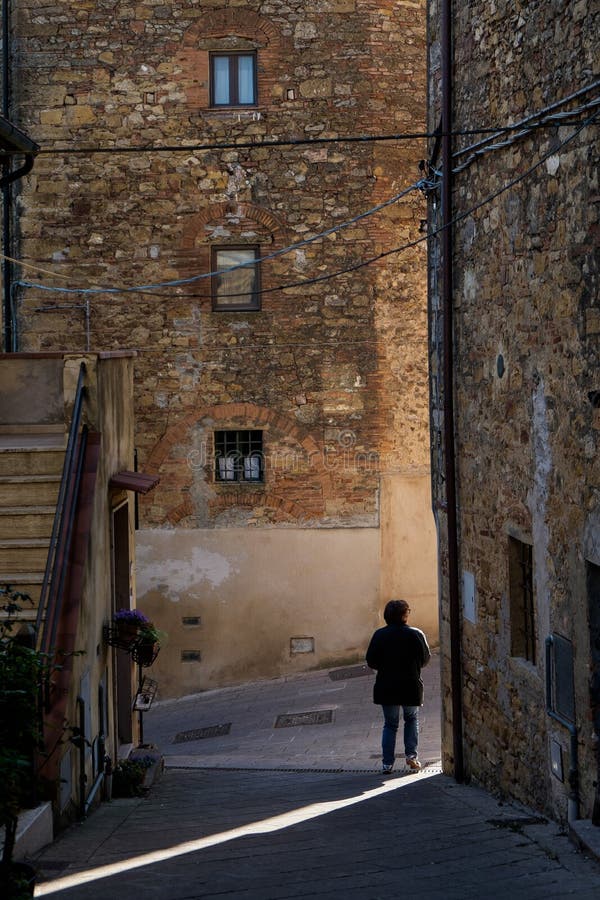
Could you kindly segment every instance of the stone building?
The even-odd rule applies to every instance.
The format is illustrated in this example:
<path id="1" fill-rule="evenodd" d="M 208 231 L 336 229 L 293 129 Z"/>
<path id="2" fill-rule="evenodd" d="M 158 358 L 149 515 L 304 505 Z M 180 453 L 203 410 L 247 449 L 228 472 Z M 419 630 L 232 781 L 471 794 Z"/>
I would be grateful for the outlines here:
<path id="1" fill-rule="evenodd" d="M 435 0 L 429 6 L 429 126 L 449 136 L 430 143 L 430 167 L 441 181 L 430 202 L 430 280 L 432 471 L 441 563 L 443 675 L 445 705 L 444 754 L 446 768 L 563 819 L 592 816 L 597 778 L 600 585 L 599 354 L 597 108 L 600 84 L 593 75 L 600 21 L 599 6 L 582 2 L 485 3 L 475 0 L 459 4 Z"/>
<path id="2" fill-rule="evenodd" d="M 138 504 L 137 579 L 139 606 L 170 635 L 154 667 L 163 696 L 361 658 L 383 601 L 396 594 L 410 598 L 414 620 L 437 640 L 437 573 L 429 475 L 425 250 L 422 243 L 394 252 L 423 237 L 424 199 L 415 187 L 425 146 L 419 139 L 372 140 L 375 136 L 423 132 L 425 121 L 425 3 L 412 1 L 326 0 L 322 3 L 218 0 L 56 2 L 47 7 L 24 0 L 13 9 L 12 113 L 43 148 L 19 198 L 19 257 L 14 306 L 20 349 L 135 349 L 135 442 L 140 467 L 161 477 L 159 486 Z"/>

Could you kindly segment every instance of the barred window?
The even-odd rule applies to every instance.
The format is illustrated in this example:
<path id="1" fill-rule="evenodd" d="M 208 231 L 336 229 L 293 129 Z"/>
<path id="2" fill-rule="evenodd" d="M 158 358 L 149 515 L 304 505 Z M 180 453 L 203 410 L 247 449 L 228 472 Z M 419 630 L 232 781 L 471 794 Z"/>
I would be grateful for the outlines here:
<path id="1" fill-rule="evenodd" d="M 220 430 L 214 432 L 215 456 L 215 477 L 218 482 L 264 482 L 263 432 L 259 430 Z"/>

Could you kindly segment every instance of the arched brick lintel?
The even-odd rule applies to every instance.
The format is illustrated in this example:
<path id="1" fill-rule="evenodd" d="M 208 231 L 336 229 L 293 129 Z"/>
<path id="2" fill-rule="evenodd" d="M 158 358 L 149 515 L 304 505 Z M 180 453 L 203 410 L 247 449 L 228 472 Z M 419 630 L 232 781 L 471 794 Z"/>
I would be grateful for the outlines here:
<path id="1" fill-rule="evenodd" d="M 272 22 L 256 13 L 241 9 L 218 9 L 203 16 L 202 20 L 192 26 L 187 32 L 184 38 L 184 47 L 194 46 L 201 40 L 208 38 L 228 37 L 233 35 L 259 41 L 263 44 L 271 45 L 280 43 L 281 37 L 279 30 Z"/>
<path id="2" fill-rule="evenodd" d="M 250 403 L 230 403 L 213 405 L 190 413 L 168 428 L 165 434 L 152 450 L 146 463 L 146 469 L 151 472 L 158 473 L 165 460 L 169 456 L 174 445 L 181 442 L 181 435 L 202 419 L 211 419 L 217 422 L 240 420 L 244 422 L 244 427 L 259 427 L 268 424 L 282 433 L 292 436 L 310 457 L 315 470 L 327 476 L 327 472 L 324 465 L 320 447 L 311 435 L 306 435 L 290 417 L 281 414 L 269 408 Z"/>
<path id="3" fill-rule="evenodd" d="M 296 502 L 286 500 L 274 492 L 269 492 L 259 498 L 254 493 L 244 496 L 237 492 L 234 496 L 223 495 L 211 503 L 211 508 L 224 511 L 233 506 L 251 508 L 259 502 L 260 506 L 278 510 L 287 514 L 297 520 L 309 518 L 307 512 Z M 182 503 L 171 509 L 167 515 L 167 521 L 171 526 L 175 526 L 184 519 L 194 514 L 191 500 L 187 497 Z"/>
<path id="4" fill-rule="evenodd" d="M 289 417 L 265 407 L 250 403 L 231 403 L 214 405 L 191 412 L 169 428 L 163 437 L 152 450 L 145 465 L 145 471 L 158 473 L 171 454 L 173 447 L 185 440 L 184 434 L 198 422 L 205 419 L 212 420 L 213 424 L 223 426 L 243 423 L 243 427 L 252 427 L 259 428 L 268 424 L 279 432 L 291 436 L 300 445 L 310 458 L 312 470 L 322 484 L 322 497 L 331 496 L 331 475 L 325 467 L 322 449 L 313 437 L 307 434 Z M 260 505 L 266 505 L 281 510 L 298 519 L 307 518 L 307 514 L 300 504 L 281 497 L 275 492 L 268 492 L 260 501 Z M 166 519 L 172 525 L 193 514 L 193 505 L 189 496 L 168 511 Z M 255 495 L 249 495 L 241 501 L 237 493 L 228 504 L 223 498 L 224 505 L 248 506 L 257 501 Z"/>
<path id="5" fill-rule="evenodd" d="M 183 238 L 183 249 L 194 249 L 199 234 L 209 222 L 227 222 L 229 217 L 243 218 L 257 223 L 268 229 L 275 239 L 286 234 L 287 230 L 286 225 L 270 211 L 262 207 L 244 202 L 233 204 L 229 201 L 217 204 L 212 204 L 188 220 Z M 235 212 L 232 210 L 235 205 Z"/>

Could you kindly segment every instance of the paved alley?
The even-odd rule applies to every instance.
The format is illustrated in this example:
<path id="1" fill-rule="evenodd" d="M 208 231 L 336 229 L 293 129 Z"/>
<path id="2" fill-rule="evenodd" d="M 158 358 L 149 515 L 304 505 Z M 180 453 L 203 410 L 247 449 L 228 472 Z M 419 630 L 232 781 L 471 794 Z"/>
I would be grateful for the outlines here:
<path id="1" fill-rule="evenodd" d="M 370 704 L 372 674 L 350 669 L 316 673 L 214 692 L 159 705 L 145 716 L 146 738 L 160 744 L 168 767 L 146 797 L 114 800 L 101 806 L 83 823 L 72 827 L 36 858 L 39 874 L 36 896 L 83 900 L 141 897 L 147 900 L 193 900 L 198 897 L 231 900 L 285 900 L 289 898 L 456 900 L 499 898 L 532 900 L 576 895 L 582 900 L 600 896 L 600 867 L 578 852 L 557 825 L 516 806 L 503 805 L 478 788 L 457 785 L 439 770 L 439 702 L 436 658 L 428 669 L 420 756 L 427 765 L 420 775 L 406 775 L 400 758 L 395 775 L 385 778 L 379 772 L 380 709 Z"/>

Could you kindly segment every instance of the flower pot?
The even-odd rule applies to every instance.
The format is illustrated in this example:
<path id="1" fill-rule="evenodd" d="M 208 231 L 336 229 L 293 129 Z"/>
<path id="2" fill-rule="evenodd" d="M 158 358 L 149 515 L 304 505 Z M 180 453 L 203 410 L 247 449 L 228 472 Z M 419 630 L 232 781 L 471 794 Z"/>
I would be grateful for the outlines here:
<path id="1" fill-rule="evenodd" d="M 132 649 L 132 657 L 140 666 L 145 667 L 151 666 L 158 654 L 160 648 L 160 644 L 154 640 L 141 638 L 134 642 Z"/>
<path id="2" fill-rule="evenodd" d="M 139 625 L 135 622 L 124 620 L 115 622 L 115 627 L 119 641 L 125 644 L 131 644 L 137 637 L 139 629 Z"/>

